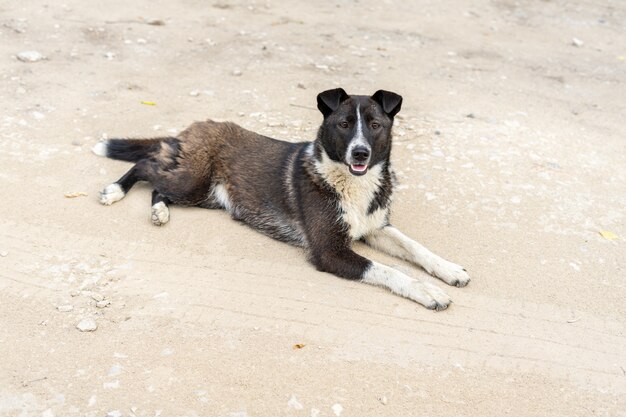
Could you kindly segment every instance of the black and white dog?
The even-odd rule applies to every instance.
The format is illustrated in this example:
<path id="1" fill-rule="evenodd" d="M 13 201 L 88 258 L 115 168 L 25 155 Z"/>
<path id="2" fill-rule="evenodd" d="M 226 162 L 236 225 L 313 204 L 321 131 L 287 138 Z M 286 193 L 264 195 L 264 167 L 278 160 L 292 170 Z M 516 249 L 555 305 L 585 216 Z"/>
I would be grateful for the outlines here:
<path id="1" fill-rule="evenodd" d="M 390 225 L 389 219 L 394 177 L 390 162 L 393 119 L 401 108 L 402 96 L 381 89 L 371 96 L 348 95 L 342 88 L 320 92 L 316 103 L 324 118 L 315 141 L 298 143 L 280 141 L 248 131 L 233 123 L 196 122 L 177 136 L 151 139 L 113 139 L 98 143 L 94 148 L 95 154 L 136 163 L 124 176 L 101 192 L 100 203 L 109 205 L 122 199 L 137 181 L 148 181 L 154 188 L 152 196 L 152 223 L 162 225 L 169 221 L 169 203 L 225 210 L 234 218 L 273 238 L 306 248 L 310 261 L 319 269 L 341 277 L 387 288 L 394 293 L 415 301 L 430 309 L 443 310 L 452 302 L 446 293 L 430 283 L 417 280 L 395 269 L 360 256 L 351 249 L 352 241 L 360 240 L 388 254 L 413 262 L 450 285 L 464 286 L 471 280 L 463 268 L 434 254 Z"/>

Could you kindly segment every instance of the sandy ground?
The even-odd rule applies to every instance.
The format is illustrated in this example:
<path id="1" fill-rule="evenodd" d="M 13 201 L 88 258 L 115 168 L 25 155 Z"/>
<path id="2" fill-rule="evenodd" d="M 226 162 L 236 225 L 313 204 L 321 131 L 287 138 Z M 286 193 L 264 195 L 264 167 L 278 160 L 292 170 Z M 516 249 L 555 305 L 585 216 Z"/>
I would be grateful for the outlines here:
<path id="1" fill-rule="evenodd" d="M 626 416 L 626 146 L 626 3 L 619 1 L 385 1 L 159 1 L 55 2 L 7 0 L 0 5 L 0 416 L 249 416 Z M 273 241 L 229 219 L 223 212 L 173 207 L 171 222 L 161 229 L 150 224 L 150 187 L 140 185 L 123 201 L 109 208 L 97 204 L 98 191 L 130 168 L 126 163 L 97 158 L 89 150 L 101 137 L 169 135 L 200 119 L 233 120 L 250 129 L 291 141 L 312 139 L 322 116 L 314 109 L 317 92 L 338 86 L 363 95 L 384 88 L 403 94 L 405 102 L 395 130 L 394 163 L 402 184 L 396 196 L 393 223 L 437 253 L 465 266 L 474 278 L 466 289 L 446 288 L 456 303 L 438 314 L 379 289 L 315 272 L 298 249 Z M 18 53 L 34 49 L 47 58 L 30 64 L 16 59 Z M 99 329 L 88 334 L 76 330 L 77 322 L 94 317 Z M 401 263 L 356 244 L 356 251 L 389 264 Z M 422 271 L 412 267 L 413 276 L 436 282 Z M 599 231 L 612 231 L 619 239 L 605 239 Z M 111 304 L 99 309 L 95 303 L 102 297 Z M 64 198 L 67 193 L 85 192 L 87 196 Z"/>

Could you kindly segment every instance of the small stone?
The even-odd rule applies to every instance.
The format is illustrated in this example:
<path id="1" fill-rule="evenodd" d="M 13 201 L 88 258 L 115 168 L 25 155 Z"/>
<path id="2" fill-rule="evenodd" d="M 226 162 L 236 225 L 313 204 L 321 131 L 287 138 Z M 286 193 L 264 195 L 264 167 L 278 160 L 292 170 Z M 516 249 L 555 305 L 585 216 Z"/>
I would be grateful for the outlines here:
<path id="1" fill-rule="evenodd" d="M 95 320 L 89 318 L 85 318 L 80 321 L 76 326 L 76 328 L 82 332 L 91 332 L 95 331 L 98 327 L 96 322 L 95 321 Z"/>
<path id="2" fill-rule="evenodd" d="M 471 119 L 475 118 L 475 115 L 473 113 L 470 113 L 465 116 L 468 118 L 473 118 Z"/>
<path id="3" fill-rule="evenodd" d="M 122 370 L 122 366 L 118 364 L 114 364 L 110 369 L 108 375 L 110 377 L 116 376 L 120 374 Z"/>
<path id="4" fill-rule="evenodd" d="M 69 312 L 73 310 L 73 306 L 68 304 L 69 305 L 61 305 L 57 307 L 57 310 L 60 312 Z"/>
<path id="5" fill-rule="evenodd" d="M 158 26 L 164 26 L 165 24 L 165 22 L 163 20 L 159 19 L 150 19 L 145 22 L 149 25 Z"/>
<path id="6" fill-rule="evenodd" d="M 295 410 L 299 410 L 303 409 L 303 406 L 293 394 L 287 403 L 289 407 L 295 409 Z"/>
<path id="7" fill-rule="evenodd" d="M 146 44 L 147 42 L 147 40 L 142 38 L 138 38 L 136 41 L 137 44 Z"/>
<path id="8" fill-rule="evenodd" d="M 386 396 L 381 396 L 383 397 L 379 397 L 379 401 L 384 405 L 387 405 L 388 401 Z"/>
<path id="9" fill-rule="evenodd" d="M 192 90 L 189 94 L 190 96 L 195 97 L 199 96 L 200 92 L 199 90 Z"/>
<path id="10" fill-rule="evenodd" d="M 342 413 L 344 409 L 343 408 L 341 404 L 335 403 L 331 408 L 335 415 L 339 417 Z"/>
<path id="11" fill-rule="evenodd" d="M 302 82 L 298 82 L 300 83 L 297 83 L 297 87 L 301 89 L 306 89 L 306 87 Z"/>
<path id="12" fill-rule="evenodd" d="M 441 131 L 437 130 L 435 130 L 434 133 L 436 135 L 441 135 Z"/>
<path id="13" fill-rule="evenodd" d="M 232 71 L 232 75 L 235 76 L 240 76 L 244 73 L 239 69 L 235 69 Z"/>
<path id="14" fill-rule="evenodd" d="M 120 411 L 118 410 L 115 410 L 107 412 L 106 417 L 121 417 L 122 415 Z"/>
<path id="15" fill-rule="evenodd" d="M 5 257 L 8 256 L 9 252 L 7 251 L 0 251 L 0 255 L 1 257 Z"/>
<path id="16" fill-rule="evenodd" d="M 40 52 L 36 51 L 23 51 L 18 54 L 17 57 L 18 60 L 29 63 L 36 62 L 46 59 Z"/>
<path id="17" fill-rule="evenodd" d="M 78 290 L 73 290 L 70 292 L 70 296 L 73 297 L 75 297 L 79 295 L 80 293 L 80 291 Z"/>
<path id="18" fill-rule="evenodd" d="M 116 54 L 112 52 L 107 52 L 103 55 L 109 60 L 113 60 L 116 56 Z"/>
<path id="19" fill-rule="evenodd" d="M 110 305 L 110 301 L 105 299 L 106 300 L 99 301 L 96 303 L 96 307 L 99 308 L 104 308 Z"/>
<path id="20" fill-rule="evenodd" d="M 90 295 L 92 299 L 98 302 L 100 302 L 104 300 L 104 296 L 98 293 L 92 292 Z"/>
<path id="21" fill-rule="evenodd" d="M 581 40 L 575 37 L 573 38 L 572 39 L 572 44 L 573 46 L 580 47 L 584 45 L 584 42 Z"/>
<path id="22" fill-rule="evenodd" d="M 83 144 L 83 142 L 81 140 L 75 139 L 71 141 L 71 144 L 74 146 L 82 146 Z"/>
<path id="23" fill-rule="evenodd" d="M 36 119 L 37 120 L 41 120 L 45 118 L 45 114 L 42 113 L 37 111 L 32 111 L 34 112 L 31 112 L 32 117 Z"/>

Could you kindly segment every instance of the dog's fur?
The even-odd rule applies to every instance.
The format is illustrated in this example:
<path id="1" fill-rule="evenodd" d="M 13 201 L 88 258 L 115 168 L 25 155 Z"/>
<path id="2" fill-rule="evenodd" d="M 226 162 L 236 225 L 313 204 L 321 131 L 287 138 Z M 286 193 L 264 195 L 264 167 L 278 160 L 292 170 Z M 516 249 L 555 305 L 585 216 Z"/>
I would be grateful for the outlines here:
<path id="1" fill-rule="evenodd" d="M 101 192 L 100 203 L 109 205 L 122 199 L 137 181 L 148 181 L 154 188 L 152 199 L 152 220 L 155 225 L 163 225 L 169 221 L 169 204 L 175 204 L 225 210 L 234 218 L 276 239 L 306 248 L 310 261 L 319 269 L 346 278 L 381 286 L 432 309 L 445 309 L 451 301 L 445 293 L 434 285 L 416 280 L 397 270 L 365 258 L 351 250 L 353 240 L 362 240 L 381 251 L 412 262 L 451 285 L 465 286 L 470 279 L 463 268 L 437 256 L 390 225 L 389 216 L 394 179 L 390 161 L 393 119 L 401 107 L 402 98 L 395 93 L 379 90 L 372 97 L 351 95 L 340 88 L 319 93 L 317 101 L 324 118 L 315 141 L 298 143 L 280 141 L 248 131 L 233 123 L 197 122 L 177 136 L 152 139 L 113 139 L 98 143 L 94 148 L 95 154 L 136 163 L 129 172 Z"/>

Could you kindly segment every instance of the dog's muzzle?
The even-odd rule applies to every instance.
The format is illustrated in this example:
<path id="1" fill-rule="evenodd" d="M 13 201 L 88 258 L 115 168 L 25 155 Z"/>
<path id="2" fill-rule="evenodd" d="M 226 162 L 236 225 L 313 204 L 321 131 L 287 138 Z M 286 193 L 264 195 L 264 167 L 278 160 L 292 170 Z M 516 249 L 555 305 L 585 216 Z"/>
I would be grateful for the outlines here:
<path id="1" fill-rule="evenodd" d="M 348 164 L 351 174 L 359 176 L 363 175 L 367 172 L 369 159 L 370 159 L 371 151 L 368 147 L 362 146 L 357 146 L 350 151 L 352 152 L 348 156 Z"/>

